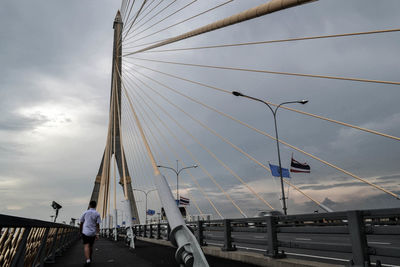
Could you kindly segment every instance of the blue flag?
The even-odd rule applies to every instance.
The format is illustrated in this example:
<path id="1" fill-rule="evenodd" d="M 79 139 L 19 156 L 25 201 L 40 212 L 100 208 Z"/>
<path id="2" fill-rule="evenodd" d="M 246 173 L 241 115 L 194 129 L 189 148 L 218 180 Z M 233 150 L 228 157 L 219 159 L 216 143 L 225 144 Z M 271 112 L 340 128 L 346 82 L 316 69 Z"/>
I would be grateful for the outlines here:
<path id="1" fill-rule="evenodd" d="M 279 166 L 274 165 L 270 164 L 269 165 L 271 172 L 271 174 L 276 177 L 280 177 Z M 290 174 L 289 170 L 285 168 L 281 168 L 282 172 L 282 177 L 286 178 L 290 178 Z"/>
<path id="2" fill-rule="evenodd" d="M 155 214 L 155 210 L 148 209 L 147 211 L 147 215 L 150 215 L 151 216 Z"/>

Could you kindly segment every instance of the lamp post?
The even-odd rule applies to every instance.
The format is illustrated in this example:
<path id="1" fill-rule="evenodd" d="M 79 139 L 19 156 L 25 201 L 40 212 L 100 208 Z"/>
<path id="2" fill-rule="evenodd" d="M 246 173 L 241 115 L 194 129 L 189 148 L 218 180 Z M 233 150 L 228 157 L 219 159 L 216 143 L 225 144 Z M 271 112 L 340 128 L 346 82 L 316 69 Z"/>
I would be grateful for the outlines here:
<path id="1" fill-rule="evenodd" d="M 284 187 L 282 173 L 281 161 L 279 143 L 278 133 L 277 128 L 276 115 L 278 110 L 282 105 L 295 103 L 304 104 L 308 103 L 308 100 L 304 100 L 294 101 L 283 102 L 276 106 L 275 110 L 266 102 L 264 100 L 249 96 L 248 96 L 236 91 L 232 91 L 232 95 L 239 96 L 247 98 L 263 103 L 268 106 L 268 107 L 271 111 L 273 113 L 275 129 L 275 133 L 277 148 L 278 157 L 279 165 L 279 169 L 281 185 L 282 194 L 283 208 L 284 214 L 287 215 L 287 211 L 286 200 L 284 191 Z"/>
<path id="2" fill-rule="evenodd" d="M 154 189 L 146 191 L 138 189 L 134 189 L 132 190 L 143 192 L 145 195 L 145 221 L 147 225 L 147 198 L 149 193 L 153 191 L 155 191 L 158 189 Z"/>
<path id="3" fill-rule="evenodd" d="M 196 168 L 199 166 L 195 165 L 186 167 L 179 169 L 178 164 L 178 160 L 176 160 L 177 166 L 176 164 L 176 169 L 167 166 L 157 165 L 158 168 L 164 168 L 169 169 L 175 172 L 177 179 L 177 185 L 176 183 L 177 191 L 177 203 L 179 203 L 179 185 L 178 187 L 179 179 L 179 175 L 182 170 L 192 168 Z"/>

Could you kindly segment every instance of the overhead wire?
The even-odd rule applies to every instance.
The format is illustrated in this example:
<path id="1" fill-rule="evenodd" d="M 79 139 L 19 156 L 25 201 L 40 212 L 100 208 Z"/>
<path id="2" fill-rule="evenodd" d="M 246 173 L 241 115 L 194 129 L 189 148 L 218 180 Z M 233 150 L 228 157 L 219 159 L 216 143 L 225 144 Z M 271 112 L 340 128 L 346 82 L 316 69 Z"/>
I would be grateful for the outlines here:
<path id="1" fill-rule="evenodd" d="M 359 130 L 366 132 L 395 140 L 400 141 L 400 137 L 398 137 L 380 132 L 362 127 L 343 122 L 318 115 L 311 113 L 284 106 L 281 106 L 280 108 L 292 111 L 301 114 L 319 119 L 333 123 Z M 207 84 L 196 81 L 175 75 L 157 70 L 135 63 L 125 62 L 142 68 L 150 70 L 154 72 L 163 74 L 167 76 L 171 77 L 188 82 L 208 88 L 231 95 L 232 91 Z M 273 106 L 277 106 L 277 104 L 268 101 L 264 101 Z"/>

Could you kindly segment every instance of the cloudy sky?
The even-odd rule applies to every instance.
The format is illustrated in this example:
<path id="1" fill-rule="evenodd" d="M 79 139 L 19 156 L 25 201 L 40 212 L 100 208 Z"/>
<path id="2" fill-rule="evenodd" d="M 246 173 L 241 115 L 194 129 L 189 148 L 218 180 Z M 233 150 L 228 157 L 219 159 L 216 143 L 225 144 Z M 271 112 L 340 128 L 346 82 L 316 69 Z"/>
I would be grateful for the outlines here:
<path id="1" fill-rule="evenodd" d="M 170 166 L 179 157 L 187 166 L 199 162 L 204 169 L 198 168 L 190 172 L 225 217 L 239 217 L 240 213 L 210 180 L 206 170 L 249 216 L 268 208 L 198 144 L 196 139 L 275 207 L 280 210 L 278 182 L 265 170 L 243 156 L 155 93 L 153 89 L 264 164 L 277 163 L 276 148 L 274 141 L 217 114 L 174 93 L 153 80 L 160 82 L 270 134 L 274 133 L 272 113 L 261 104 L 179 80 L 131 64 L 136 64 L 228 90 L 235 90 L 276 103 L 307 98 L 309 103 L 303 106 L 291 106 L 297 109 L 395 136 L 400 136 L 399 86 L 393 85 L 295 77 L 174 65 L 139 60 L 150 59 L 187 63 L 394 81 L 399 81 L 399 32 L 372 35 L 225 48 L 137 54 L 123 58 L 125 83 L 130 93 L 158 163 Z M 121 1 L 5 1 L 0 2 L 0 60 L 1 64 L 0 87 L 0 213 L 48 220 L 53 211 L 49 204 L 54 200 L 63 205 L 59 220 L 78 217 L 87 205 L 105 144 L 108 118 L 113 29 L 112 23 Z M 163 47 L 157 50 L 246 42 L 260 41 L 397 28 L 400 24 L 398 0 L 378 2 L 371 0 L 321 0 L 316 2 L 269 15 Z M 281 109 L 278 115 L 278 126 L 281 139 L 345 170 L 396 193 L 400 193 L 399 141 L 394 140 L 330 123 Z M 265 2 L 256 0 L 247 1 L 241 0 L 230 1 L 221 7 L 167 29 L 170 26 L 225 2 L 200 0 L 159 23 L 155 23 L 193 1 L 179 0 L 151 3 L 124 42 L 124 51 L 134 51 L 150 43 L 183 33 Z M 313 197 L 335 210 L 370 208 L 400 207 L 400 201 L 288 147 L 281 146 L 282 162 L 288 167 L 292 152 L 297 160 L 310 163 L 312 171 L 310 175 L 293 175 L 291 181 Z M 128 162 L 135 187 L 146 190 L 154 188 L 151 168 L 124 97 L 123 110 L 123 130 Z M 182 195 L 192 197 L 204 213 L 217 214 L 192 181 L 188 172 L 182 172 Z M 289 193 L 289 213 L 313 212 L 318 207 L 291 189 Z M 156 193 L 151 193 L 149 207 L 158 210 L 160 205 Z M 137 196 L 139 209 L 143 211 L 144 199 L 140 192 Z M 170 118 L 169 114 L 197 139 L 187 134 Z M 176 187 L 173 175 L 165 171 L 171 186 Z M 191 205 L 188 212 L 195 214 L 199 212 Z M 132 13 L 136 13 L 141 1 L 137 1 Z M 185 151 L 181 143 L 185 144 L 193 157 Z M 118 187 L 118 203 L 123 198 Z"/>

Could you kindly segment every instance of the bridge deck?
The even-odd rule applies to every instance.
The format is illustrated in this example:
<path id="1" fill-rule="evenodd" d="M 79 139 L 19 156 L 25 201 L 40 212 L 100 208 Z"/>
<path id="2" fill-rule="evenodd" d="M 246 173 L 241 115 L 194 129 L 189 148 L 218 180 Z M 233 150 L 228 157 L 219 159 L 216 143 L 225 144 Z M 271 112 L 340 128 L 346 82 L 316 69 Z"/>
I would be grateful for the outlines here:
<path id="1" fill-rule="evenodd" d="M 174 248 L 157 245 L 137 240 L 135 250 L 130 250 L 121 242 L 115 242 L 103 239 L 101 239 L 95 243 L 92 267 L 110 266 L 117 267 L 135 266 L 136 267 L 147 267 L 178 266 L 174 258 L 175 249 Z M 84 261 L 83 250 L 83 245 L 78 241 L 74 246 L 67 250 L 61 257 L 57 257 L 55 264 L 50 264 L 45 266 L 60 267 L 74 267 L 83 266 Z M 231 267 L 235 266 L 248 267 L 255 267 L 253 265 L 207 256 L 208 261 L 211 266 Z"/>

